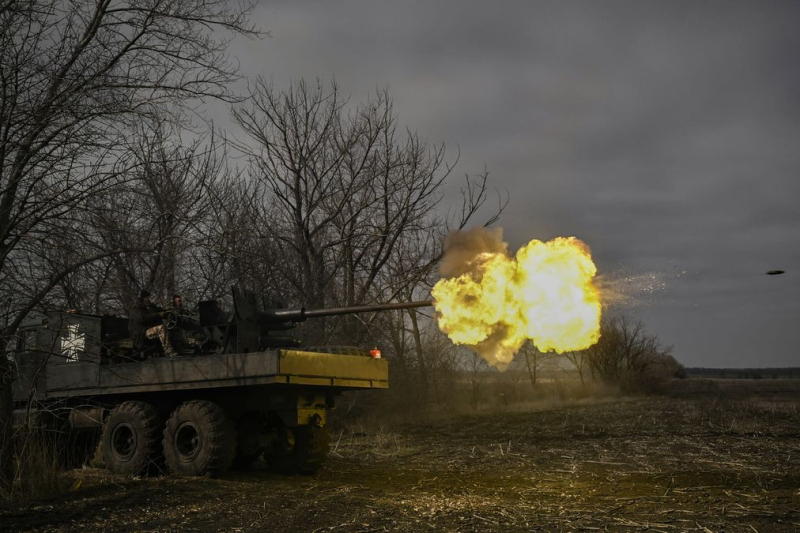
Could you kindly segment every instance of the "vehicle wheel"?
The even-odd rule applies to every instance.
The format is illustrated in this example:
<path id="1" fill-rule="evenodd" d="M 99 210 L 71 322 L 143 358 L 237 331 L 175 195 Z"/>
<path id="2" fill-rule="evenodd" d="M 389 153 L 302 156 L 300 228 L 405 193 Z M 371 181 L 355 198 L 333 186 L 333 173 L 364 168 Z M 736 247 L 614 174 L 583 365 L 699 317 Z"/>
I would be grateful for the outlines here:
<path id="1" fill-rule="evenodd" d="M 163 445 L 165 458 L 170 471 L 176 474 L 189 476 L 216 475 L 225 471 L 230 467 L 236 452 L 236 430 L 232 421 L 216 403 L 202 400 L 195 400 L 184 403 L 175 409 L 167 422 L 164 432 Z"/>
<path id="2" fill-rule="evenodd" d="M 271 468 L 278 472 L 286 474 L 302 474 L 307 475 L 314 474 L 323 464 L 329 450 L 330 439 L 327 427 L 318 427 L 314 425 L 308 425 L 295 428 L 280 427 L 281 437 L 275 440 L 273 447 L 266 455 L 267 460 Z"/>
<path id="3" fill-rule="evenodd" d="M 115 473 L 133 475 L 141 475 L 149 472 L 154 467 L 161 456 L 160 439 L 161 421 L 158 411 L 150 404 L 139 401 L 129 401 L 116 406 L 109 415 L 104 426 L 101 442 L 102 458 L 106 468 Z"/>
<path id="4" fill-rule="evenodd" d="M 269 426 L 267 418 L 264 414 L 257 412 L 250 412 L 241 417 L 237 422 L 237 448 L 236 455 L 231 467 L 233 469 L 239 470 L 248 468 L 265 453 L 269 444 Z"/>
<path id="5" fill-rule="evenodd" d="M 61 452 L 61 460 L 64 467 L 70 469 L 75 468 L 79 468 L 85 465 L 93 466 L 92 463 L 96 457 L 96 450 L 101 449 L 102 437 L 102 433 L 96 430 L 86 429 L 81 430 L 72 430 L 68 432 L 63 440 L 59 443 L 57 447 Z M 99 463 L 102 464 L 102 458 Z"/>

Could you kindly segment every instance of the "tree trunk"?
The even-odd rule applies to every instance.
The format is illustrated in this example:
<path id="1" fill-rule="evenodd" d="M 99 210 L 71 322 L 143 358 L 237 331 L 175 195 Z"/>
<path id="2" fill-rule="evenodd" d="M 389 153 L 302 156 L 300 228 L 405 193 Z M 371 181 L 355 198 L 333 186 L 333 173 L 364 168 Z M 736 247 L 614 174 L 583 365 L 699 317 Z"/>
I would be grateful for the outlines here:
<path id="1" fill-rule="evenodd" d="M 527 350 L 524 353 L 527 366 L 531 383 L 533 389 L 536 390 L 537 384 L 537 370 L 538 362 L 534 353 L 534 363 L 531 367 L 530 356 Z"/>
<path id="2" fill-rule="evenodd" d="M 415 309 L 410 309 L 408 310 L 411 321 L 415 350 L 418 363 L 418 370 L 420 374 L 420 379 L 419 381 L 422 386 L 421 392 L 422 405 L 427 405 L 428 387 L 428 374 L 425 362 L 420 332 Z"/>
<path id="3" fill-rule="evenodd" d="M 479 360 L 479 355 L 475 353 L 472 353 L 471 383 L 472 387 L 472 405 L 473 409 L 477 408 L 479 401 L 479 388 L 478 373 L 480 361 Z"/>
<path id="4" fill-rule="evenodd" d="M 165 281 L 164 285 L 167 293 L 163 296 L 166 298 L 165 302 L 171 302 L 172 296 L 178 292 L 176 280 L 176 265 L 177 261 L 176 254 L 176 244 L 173 236 L 168 236 L 165 245 L 164 275 Z"/>
<path id="5" fill-rule="evenodd" d="M 585 386 L 584 371 L 586 364 L 586 357 L 585 353 L 581 352 L 571 352 L 566 355 L 567 359 L 573 364 L 578 374 L 582 386 Z"/>
<path id="6" fill-rule="evenodd" d="M 6 342 L 5 338 L 0 337 L 0 492 L 7 491 L 10 487 L 13 477 L 13 468 L 11 448 L 13 401 L 12 396 L 12 368 L 6 355 Z"/>
<path id="7" fill-rule="evenodd" d="M 388 319 L 389 324 L 388 331 L 393 348 L 393 353 L 394 357 L 397 362 L 396 366 L 400 369 L 405 376 L 406 369 L 407 369 L 405 337 L 403 329 L 404 325 L 403 311 L 401 310 L 396 312 L 399 316 L 399 321 L 396 325 L 392 317 Z"/>

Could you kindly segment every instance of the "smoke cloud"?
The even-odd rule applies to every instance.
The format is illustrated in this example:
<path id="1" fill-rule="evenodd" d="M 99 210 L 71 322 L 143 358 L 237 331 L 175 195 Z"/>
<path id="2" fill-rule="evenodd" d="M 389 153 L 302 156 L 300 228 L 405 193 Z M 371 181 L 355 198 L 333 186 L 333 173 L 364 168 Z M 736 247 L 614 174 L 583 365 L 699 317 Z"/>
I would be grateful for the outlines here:
<path id="1" fill-rule="evenodd" d="M 508 255 L 508 245 L 503 239 L 503 229 L 499 227 L 489 228 L 478 227 L 470 230 L 452 232 L 445 238 L 445 253 L 440 266 L 440 273 L 442 277 L 447 278 L 457 277 L 466 274 L 481 275 L 482 262 L 478 260 L 485 254 L 499 254 Z"/>
<path id="2" fill-rule="evenodd" d="M 474 279 L 482 279 L 484 271 L 485 259 L 495 254 L 509 256 L 508 245 L 503 239 L 503 229 L 499 227 L 493 228 L 478 227 L 470 230 L 452 232 L 445 238 L 445 252 L 440 267 L 441 278 L 456 278 L 464 276 Z M 494 331 L 488 335 L 486 339 L 469 347 L 483 357 L 489 365 L 504 371 L 510 363 L 501 359 L 507 359 L 508 355 L 501 344 L 507 336 L 506 327 L 501 324 L 495 327 Z M 464 303 L 469 304 L 472 298 L 468 295 Z"/>

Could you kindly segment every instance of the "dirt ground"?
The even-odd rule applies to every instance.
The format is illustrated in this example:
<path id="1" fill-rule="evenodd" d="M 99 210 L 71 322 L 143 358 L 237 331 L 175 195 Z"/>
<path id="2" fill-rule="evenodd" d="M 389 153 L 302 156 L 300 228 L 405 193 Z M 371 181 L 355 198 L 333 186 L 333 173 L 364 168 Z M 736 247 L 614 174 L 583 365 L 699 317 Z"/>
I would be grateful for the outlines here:
<path id="1" fill-rule="evenodd" d="M 752 381 L 684 380 L 669 396 L 585 402 L 548 408 L 531 405 L 512 413 L 467 415 L 388 428 L 352 428 L 334 432 L 330 459 L 315 477 L 283 477 L 261 468 L 216 479 L 127 479 L 91 469 L 74 471 L 68 474 L 80 487 L 60 497 L 0 506 L 0 529 L 12 531 L 469 531 L 588 530 L 645 531 L 799 531 L 800 522 L 800 381 Z"/>

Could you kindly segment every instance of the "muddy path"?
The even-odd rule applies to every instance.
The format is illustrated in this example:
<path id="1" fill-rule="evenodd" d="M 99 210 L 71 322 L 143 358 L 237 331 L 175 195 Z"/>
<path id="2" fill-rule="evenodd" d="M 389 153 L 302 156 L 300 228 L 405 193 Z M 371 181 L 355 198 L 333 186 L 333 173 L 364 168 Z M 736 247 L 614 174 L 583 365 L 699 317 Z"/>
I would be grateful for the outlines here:
<path id="1" fill-rule="evenodd" d="M 0 510 L 0 529 L 13 531 L 467 531 L 586 530 L 713 531 L 800 531 L 800 393 L 761 384 L 758 392 L 715 388 L 698 392 L 686 387 L 673 397 L 627 399 L 497 414 L 479 414 L 386 428 L 348 428 L 335 433 L 329 463 L 314 477 L 287 477 L 271 473 L 258 463 L 253 471 L 228 474 L 219 479 L 180 479 L 176 478 L 126 479 L 93 469 L 74 471 L 67 475 L 81 487 L 57 498 L 4 505 Z"/>

